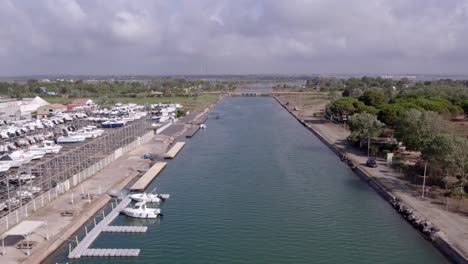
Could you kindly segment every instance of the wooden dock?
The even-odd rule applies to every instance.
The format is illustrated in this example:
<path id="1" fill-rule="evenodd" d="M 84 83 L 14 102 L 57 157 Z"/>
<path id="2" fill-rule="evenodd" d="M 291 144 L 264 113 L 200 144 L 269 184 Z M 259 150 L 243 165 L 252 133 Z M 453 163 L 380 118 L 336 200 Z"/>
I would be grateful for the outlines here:
<path id="1" fill-rule="evenodd" d="M 186 138 L 190 138 L 194 136 L 198 131 L 200 128 L 198 124 L 197 126 L 193 127 L 188 131 L 187 130 Z"/>
<path id="2" fill-rule="evenodd" d="M 81 257 L 135 257 L 139 255 L 140 251 L 140 249 L 104 249 L 96 248 L 94 249 L 87 249 L 82 252 Z"/>
<path id="3" fill-rule="evenodd" d="M 122 200 L 104 219 L 97 224 L 69 254 L 68 257 L 72 259 L 84 257 L 123 257 L 138 256 L 141 249 L 90 249 L 91 244 L 95 241 L 100 234 L 109 228 L 110 228 L 109 224 L 119 215 L 120 211 L 129 205 L 131 200 L 128 196 Z"/>
<path id="4" fill-rule="evenodd" d="M 206 114 L 205 114 L 201 116 L 196 122 L 197 125 L 204 124 L 207 120 L 208 119 L 208 115 Z"/>
<path id="5" fill-rule="evenodd" d="M 167 163 L 165 162 L 156 162 L 140 179 L 131 186 L 130 190 L 133 191 L 139 191 L 144 190 L 155 177 L 163 170 Z"/>
<path id="6" fill-rule="evenodd" d="M 148 227 L 146 226 L 108 226 L 103 228 L 102 232 L 115 233 L 143 233 L 147 231 Z"/>
<path id="7" fill-rule="evenodd" d="M 185 144 L 185 142 L 176 142 L 173 147 L 165 154 L 164 158 L 167 159 L 173 159 L 179 152 L 183 147 Z"/>

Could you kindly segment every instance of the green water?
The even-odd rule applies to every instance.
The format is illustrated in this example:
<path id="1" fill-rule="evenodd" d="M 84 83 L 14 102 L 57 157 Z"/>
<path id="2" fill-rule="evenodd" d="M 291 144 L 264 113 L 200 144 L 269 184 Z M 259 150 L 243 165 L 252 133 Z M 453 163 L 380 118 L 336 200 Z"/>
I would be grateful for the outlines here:
<path id="1" fill-rule="evenodd" d="M 408 224 L 383 200 L 334 155 L 331 151 L 287 113 L 284 109 L 271 98 L 238 98 L 224 98 L 213 110 L 221 115 L 221 119 L 208 119 L 206 130 L 187 140 L 187 144 L 176 159 L 169 161 L 168 166 L 148 188 L 150 190 L 157 186 L 160 192 L 172 194 L 170 200 L 161 205 L 164 217 L 156 222 L 119 216 L 115 225 L 149 225 L 149 231 L 142 235 L 120 234 L 107 234 L 100 236 L 93 246 L 97 248 L 141 248 L 140 257 L 123 259 L 81 259 L 72 263 L 416 263 L 449 263 L 446 259 Z M 48 262 L 66 262 L 66 248 L 62 247 Z"/>

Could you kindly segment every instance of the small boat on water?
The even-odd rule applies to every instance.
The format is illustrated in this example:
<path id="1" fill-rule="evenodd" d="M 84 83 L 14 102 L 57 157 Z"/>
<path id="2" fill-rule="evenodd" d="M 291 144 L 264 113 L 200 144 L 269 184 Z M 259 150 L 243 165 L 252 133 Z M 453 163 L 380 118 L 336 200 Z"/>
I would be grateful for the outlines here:
<path id="1" fill-rule="evenodd" d="M 164 201 L 170 197 L 170 195 L 168 194 L 147 193 L 146 193 L 138 193 L 134 194 L 131 194 L 130 197 L 133 200 L 139 202 L 158 203 L 162 201 Z"/>
<path id="2" fill-rule="evenodd" d="M 204 124 L 200 124 L 200 128 L 203 129 L 207 128 L 206 127 L 206 125 Z"/>
<path id="3" fill-rule="evenodd" d="M 146 202 L 138 202 L 132 207 L 128 207 L 122 210 L 122 212 L 126 215 L 130 217 L 139 218 L 156 218 L 161 214 L 161 210 L 158 208 L 150 208 L 146 207 Z"/>

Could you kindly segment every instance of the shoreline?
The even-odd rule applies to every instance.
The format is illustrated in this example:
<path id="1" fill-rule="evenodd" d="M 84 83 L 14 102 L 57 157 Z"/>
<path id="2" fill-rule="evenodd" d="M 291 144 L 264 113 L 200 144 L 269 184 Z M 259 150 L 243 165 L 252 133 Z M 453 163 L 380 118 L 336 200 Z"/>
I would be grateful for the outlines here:
<path id="1" fill-rule="evenodd" d="M 454 263 L 464 264 L 468 264 L 468 256 L 466 256 L 455 247 L 446 234 L 442 231 L 438 231 L 432 236 L 428 238 L 426 237 L 438 250 Z M 386 201 L 390 203 L 396 199 L 403 200 L 395 195 L 382 184 L 359 164 L 357 162 L 353 162 L 354 166 L 353 172 L 362 180 L 364 181 L 382 197 Z M 341 151 L 330 142 L 319 132 L 302 120 L 295 114 L 275 96 L 271 96 L 289 113 L 303 126 L 311 132 L 340 158 L 345 157 L 346 151 Z M 419 214 L 415 209 L 411 209 L 415 214 Z M 407 205 L 403 206 L 410 209 Z M 421 235 L 425 236 L 421 231 Z M 410 221 L 405 221 L 410 224 Z"/>

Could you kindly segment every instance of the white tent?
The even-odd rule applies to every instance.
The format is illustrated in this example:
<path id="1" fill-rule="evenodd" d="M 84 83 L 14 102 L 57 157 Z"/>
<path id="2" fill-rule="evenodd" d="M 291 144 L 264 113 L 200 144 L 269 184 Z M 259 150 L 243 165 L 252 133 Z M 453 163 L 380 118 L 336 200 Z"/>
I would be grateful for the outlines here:
<path id="1" fill-rule="evenodd" d="M 38 108 L 45 105 L 48 105 L 49 103 L 40 97 L 38 96 L 37 96 L 33 98 L 28 100 L 29 99 L 23 99 L 23 100 L 20 106 L 21 108 L 21 112 L 32 112 L 37 111 Z"/>
<path id="2" fill-rule="evenodd" d="M 4 240 L 7 236 L 14 235 L 19 235 L 25 237 L 27 242 L 29 241 L 29 236 L 38 228 L 44 225 L 47 225 L 46 222 L 40 221 L 22 221 L 22 222 L 6 232 L 2 235 L 2 253 L 3 257 L 5 255 L 5 251 Z M 28 248 L 27 254 L 28 256 L 30 254 L 29 250 L 29 246 Z M 47 235 L 46 239 L 48 239 L 48 229 L 47 231 Z"/>

